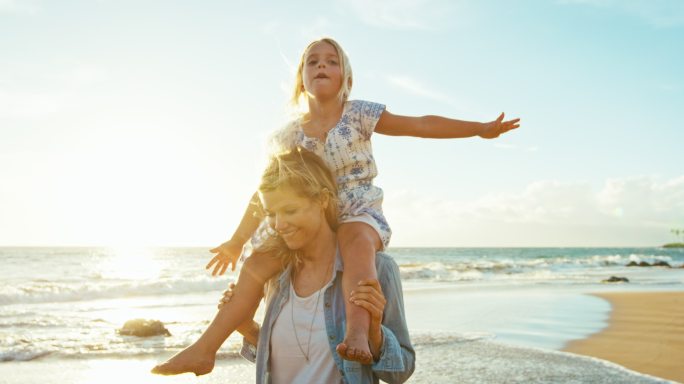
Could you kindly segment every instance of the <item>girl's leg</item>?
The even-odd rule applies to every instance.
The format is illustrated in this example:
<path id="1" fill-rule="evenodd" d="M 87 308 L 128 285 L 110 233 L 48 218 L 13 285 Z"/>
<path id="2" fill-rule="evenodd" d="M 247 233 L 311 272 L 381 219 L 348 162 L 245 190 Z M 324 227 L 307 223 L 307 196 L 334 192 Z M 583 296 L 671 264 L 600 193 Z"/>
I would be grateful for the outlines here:
<path id="1" fill-rule="evenodd" d="M 163 363 L 153 368 L 152 373 L 170 375 L 192 372 L 199 376 L 211 372 L 214 366 L 216 353 L 223 343 L 233 331 L 245 321 L 251 321 L 262 297 L 265 282 L 281 270 L 282 266 L 280 260 L 264 253 L 255 253 L 246 259 L 240 271 L 239 277 L 231 300 L 220 309 L 211 323 L 198 340 Z"/>
<path id="2" fill-rule="evenodd" d="M 360 222 L 342 223 L 338 230 L 338 240 L 342 257 L 344 262 L 344 270 L 342 284 L 345 297 L 346 321 L 345 339 L 337 346 L 337 351 L 342 358 L 368 364 L 373 361 L 368 342 L 368 336 L 370 321 L 370 314 L 364 309 L 349 302 L 350 293 L 357 285 L 360 280 L 377 278 L 377 273 L 375 267 L 375 253 L 382 248 L 382 242 L 377 232 L 370 225 Z"/>

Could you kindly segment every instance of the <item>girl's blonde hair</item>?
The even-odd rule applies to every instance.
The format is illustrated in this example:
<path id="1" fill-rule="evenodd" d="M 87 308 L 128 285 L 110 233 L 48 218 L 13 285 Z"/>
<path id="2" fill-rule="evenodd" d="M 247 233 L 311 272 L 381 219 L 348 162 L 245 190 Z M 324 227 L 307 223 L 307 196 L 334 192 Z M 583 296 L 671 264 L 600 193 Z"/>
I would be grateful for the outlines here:
<path id="1" fill-rule="evenodd" d="M 302 98 L 305 93 L 303 81 L 303 71 L 309 51 L 313 45 L 322 42 L 328 43 L 336 49 L 339 60 L 342 73 L 342 83 L 337 96 L 339 100 L 343 103 L 347 100 L 351 91 L 353 80 L 351 65 L 348 57 L 340 45 L 332 38 L 325 37 L 311 42 L 305 49 L 301 57 L 298 67 L 295 79 L 295 83 L 293 93 L 290 101 L 292 105 L 296 107 L 300 105 Z"/>
<path id="2" fill-rule="evenodd" d="M 325 217 L 328 224 L 334 232 L 338 227 L 337 189 L 334 177 L 322 159 L 310 151 L 297 147 L 297 148 L 273 157 L 262 175 L 261 182 L 258 189 L 260 193 L 273 191 L 283 188 L 288 188 L 295 193 L 303 197 L 320 202 L 327 199 L 327 207 L 325 207 Z M 298 266 L 302 259 L 301 252 L 289 249 L 282 238 L 272 232 L 255 251 L 262 253 L 267 253 L 279 258 L 284 266 L 291 262 Z"/>

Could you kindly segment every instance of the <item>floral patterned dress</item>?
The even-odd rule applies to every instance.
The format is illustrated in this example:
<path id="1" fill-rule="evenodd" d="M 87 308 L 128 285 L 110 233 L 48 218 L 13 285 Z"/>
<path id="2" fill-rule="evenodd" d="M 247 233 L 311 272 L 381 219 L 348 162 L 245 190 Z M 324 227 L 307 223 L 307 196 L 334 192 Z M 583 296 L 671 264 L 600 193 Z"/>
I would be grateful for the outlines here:
<path id="1" fill-rule="evenodd" d="M 329 131 L 324 142 L 317 138 L 305 136 L 300 119 L 292 121 L 283 128 L 273 134 L 271 141 L 277 152 L 301 146 L 321 157 L 335 176 L 338 188 L 339 212 L 340 223 L 359 222 L 366 223 L 376 230 L 385 248 L 388 246 L 391 235 L 391 230 L 382 211 L 383 191 L 372 183 L 378 173 L 370 140 L 380 116 L 385 109 L 384 105 L 366 101 L 354 100 L 345 102 L 342 115 L 336 126 Z M 256 247 L 267 234 L 267 226 L 263 222 L 252 240 L 252 246 Z"/>

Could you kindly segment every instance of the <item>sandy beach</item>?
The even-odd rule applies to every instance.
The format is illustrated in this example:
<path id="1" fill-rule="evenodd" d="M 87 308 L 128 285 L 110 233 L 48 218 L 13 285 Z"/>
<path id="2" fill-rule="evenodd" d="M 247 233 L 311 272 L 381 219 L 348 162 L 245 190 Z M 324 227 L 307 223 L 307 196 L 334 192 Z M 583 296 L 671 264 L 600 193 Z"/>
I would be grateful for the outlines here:
<path id="1" fill-rule="evenodd" d="M 618 292 L 614 293 L 600 293 L 595 295 L 610 302 L 612 306 L 608 328 L 585 339 L 571 342 L 563 350 L 570 352 L 599 358 L 611 361 L 630 369 L 651 375 L 677 381 L 684 382 L 684 304 L 684 292 Z"/>

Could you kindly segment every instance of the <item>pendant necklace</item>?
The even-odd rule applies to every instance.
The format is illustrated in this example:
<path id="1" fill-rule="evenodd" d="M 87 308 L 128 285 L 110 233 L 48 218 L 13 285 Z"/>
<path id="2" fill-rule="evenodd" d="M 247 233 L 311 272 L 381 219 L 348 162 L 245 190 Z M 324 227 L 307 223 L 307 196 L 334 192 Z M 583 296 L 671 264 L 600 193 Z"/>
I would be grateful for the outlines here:
<path id="1" fill-rule="evenodd" d="M 309 327 L 308 337 L 306 345 L 306 353 L 304 350 L 298 336 L 296 327 L 294 319 L 294 307 L 295 302 L 294 297 L 296 294 L 294 287 L 295 279 L 294 274 L 292 278 L 292 283 L 291 287 L 292 289 L 291 296 L 292 294 L 291 313 L 291 319 L 294 333 L 297 344 L 302 354 L 305 358 L 307 365 L 310 361 L 310 345 L 312 333 L 313 326 L 318 310 L 318 306 L 321 294 L 324 289 L 322 286 L 318 291 L 314 308 L 314 311 Z M 329 274 L 330 267 L 332 266 L 333 262 L 331 262 L 328 270 L 324 276 L 324 284 Z"/>

